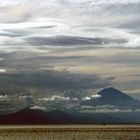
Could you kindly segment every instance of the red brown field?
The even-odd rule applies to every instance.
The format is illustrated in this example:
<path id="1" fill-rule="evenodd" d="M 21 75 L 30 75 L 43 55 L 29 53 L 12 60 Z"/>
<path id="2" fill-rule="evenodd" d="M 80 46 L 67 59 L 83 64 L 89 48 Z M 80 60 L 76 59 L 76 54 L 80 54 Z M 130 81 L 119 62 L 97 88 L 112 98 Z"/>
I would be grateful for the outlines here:
<path id="1" fill-rule="evenodd" d="M 117 126 L 113 125 L 104 125 L 106 126 L 98 125 L 96 126 L 92 125 L 82 125 L 72 126 L 74 125 L 67 126 L 69 125 L 65 126 L 61 125 L 63 126 L 3 126 L 0 127 L 0 140 L 140 140 L 140 127 L 136 125 L 137 126 L 125 125 L 121 125 Z"/>

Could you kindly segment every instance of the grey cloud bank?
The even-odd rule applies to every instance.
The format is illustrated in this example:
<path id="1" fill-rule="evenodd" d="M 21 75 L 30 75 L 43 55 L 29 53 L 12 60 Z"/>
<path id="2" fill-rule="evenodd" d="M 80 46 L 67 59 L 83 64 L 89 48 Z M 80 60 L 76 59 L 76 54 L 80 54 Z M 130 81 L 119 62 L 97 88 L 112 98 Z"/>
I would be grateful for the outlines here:
<path id="1" fill-rule="evenodd" d="M 3 85 L 8 88 L 6 88 L 0 87 L 1 91 L 2 89 L 4 90 L 9 94 L 15 93 L 18 92 L 22 92 L 22 90 L 24 90 L 32 88 L 37 91 L 38 95 L 39 93 L 39 90 L 50 90 L 63 91 L 63 92 L 71 89 L 75 90 L 79 90 L 96 89 L 104 87 L 109 86 L 115 78 L 111 77 L 102 78 L 97 75 L 86 75 L 74 74 L 66 72 L 52 71 L 45 71 L 31 72 L 26 71 L 20 72 L 17 71 L 17 73 L 4 73 L 0 75 L 0 78 L 3 79 Z M 17 90 L 14 88 L 9 85 L 12 85 L 17 88 Z M 41 93 L 39 94 L 44 94 L 45 93 Z"/>
<path id="2" fill-rule="evenodd" d="M 54 36 L 52 37 L 39 37 L 27 38 L 27 43 L 28 41 L 30 45 L 39 46 L 45 45 L 56 46 L 64 46 L 68 47 L 67 46 L 79 45 L 83 46 L 81 45 L 102 45 L 114 43 L 121 44 L 128 42 L 124 39 L 116 39 L 100 38 L 90 38 L 86 37 L 70 36 Z"/>

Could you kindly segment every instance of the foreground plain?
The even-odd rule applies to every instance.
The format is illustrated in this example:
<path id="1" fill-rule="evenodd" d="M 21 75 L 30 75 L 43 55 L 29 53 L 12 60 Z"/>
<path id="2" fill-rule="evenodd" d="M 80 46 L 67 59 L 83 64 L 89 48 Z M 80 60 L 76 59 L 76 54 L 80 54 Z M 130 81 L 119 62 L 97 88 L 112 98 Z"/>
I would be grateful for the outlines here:
<path id="1" fill-rule="evenodd" d="M 43 125 L 45 126 L 0 126 L 0 140 L 140 140 L 140 126 L 138 125 L 62 125 L 58 126 L 58 125 L 49 126 Z"/>

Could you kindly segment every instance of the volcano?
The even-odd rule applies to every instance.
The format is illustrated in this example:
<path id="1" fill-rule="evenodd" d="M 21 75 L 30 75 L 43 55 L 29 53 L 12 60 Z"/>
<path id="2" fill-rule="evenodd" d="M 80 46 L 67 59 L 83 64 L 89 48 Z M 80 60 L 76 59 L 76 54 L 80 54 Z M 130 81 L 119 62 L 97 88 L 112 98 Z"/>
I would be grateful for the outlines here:
<path id="1" fill-rule="evenodd" d="M 112 87 L 109 88 L 106 88 L 98 92 L 97 94 L 100 95 L 100 98 L 91 98 L 91 100 L 85 101 L 84 104 L 95 106 L 100 105 L 114 105 L 125 107 L 123 106 L 136 107 L 140 105 L 140 101 L 137 100 L 131 97 L 117 89 Z"/>

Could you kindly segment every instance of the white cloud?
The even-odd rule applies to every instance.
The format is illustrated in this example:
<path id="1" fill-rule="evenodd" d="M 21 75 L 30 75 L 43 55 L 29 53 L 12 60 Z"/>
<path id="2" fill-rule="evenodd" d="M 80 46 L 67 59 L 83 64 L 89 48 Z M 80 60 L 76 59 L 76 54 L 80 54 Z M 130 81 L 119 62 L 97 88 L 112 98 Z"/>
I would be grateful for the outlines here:
<path id="1" fill-rule="evenodd" d="M 100 98 L 102 96 L 98 94 L 94 94 L 96 95 L 92 95 L 91 98 Z"/>
<path id="2" fill-rule="evenodd" d="M 54 95 L 54 96 L 46 98 L 39 98 L 40 101 L 67 101 L 71 99 L 69 97 L 65 97 L 57 95 Z"/>
<path id="3" fill-rule="evenodd" d="M 52 3 L 63 3 L 61 4 L 70 3 L 77 3 L 75 4 L 83 3 L 87 3 L 92 2 L 94 4 L 109 3 L 136 3 L 140 2 L 140 0 L 120 0 L 122 1 L 116 0 L 99 0 L 101 1 L 97 0 L 75 0 L 77 1 L 73 0 L 46 0 L 42 1 L 38 0 L 29 0 L 31 1 L 25 0 L 11 0 L 13 1 L 9 0 L 1 0 L 0 3 L 1 6 L 5 6 L 8 5 L 12 6 L 15 5 L 31 3 L 33 4 L 35 1 L 35 3 L 39 3 L 40 1 L 40 5 L 43 4 L 49 5 L 47 4 Z"/>
<path id="4" fill-rule="evenodd" d="M 78 101 L 78 98 L 73 98 L 70 100 L 77 101 Z"/>
<path id="5" fill-rule="evenodd" d="M 97 0 L 75 0 L 77 1 L 73 0 L 64 0 L 64 2 L 75 3 L 77 4 L 82 3 L 89 3 L 89 2 L 93 4 L 109 4 L 107 3 L 116 4 L 114 3 L 122 4 L 135 3 L 136 3 L 140 2 L 140 0 L 120 0 L 122 1 L 116 0 L 99 0 L 101 1 Z"/>
<path id="6" fill-rule="evenodd" d="M 82 100 L 84 101 L 91 100 L 91 97 L 83 97 Z"/>
<path id="7" fill-rule="evenodd" d="M 0 68 L 0 73 L 6 73 L 8 71 L 5 69 Z"/>
<path id="8" fill-rule="evenodd" d="M 6 95 L 0 95 L 0 102 L 7 101 L 8 101 L 8 96 Z"/>
<path id="9" fill-rule="evenodd" d="M 29 107 L 31 108 L 29 109 L 36 110 L 45 110 L 47 108 L 42 107 L 36 105 L 36 106 Z"/>
<path id="10" fill-rule="evenodd" d="M 127 46 L 132 47 L 140 47 L 140 37 L 139 36 L 135 36 L 137 37 L 130 39 L 127 45 Z"/>
<path id="11" fill-rule="evenodd" d="M 42 1 L 38 0 L 34 0 L 29 1 L 25 0 L 15 0 L 11 1 L 7 0 L 2 0 L 0 3 L 1 8 L 0 10 L 2 15 L 0 17 L 0 28 L 3 33 L 5 29 L 22 30 L 26 30 L 30 32 L 30 33 L 26 35 L 27 37 L 42 36 L 70 35 L 76 36 L 91 37 L 100 37 L 113 38 L 118 39 L 118 38 L 122 39 L 123 38 L 127 40 L 132 39 L 134 35 L 128 32 L 129 30 L 120 29 L 115 27 L 128 22 L 134 21 L 139 18 L 139 16 L 136 11 L 134 6 L 126 7 L 124 8 L 120 6 L 116 7 L 112 7 L 106 11 L 107 3 L 135 3 L 140 2 L 140 0 L 124 0 L 120 1 L 116 0 L 100 0 L 102 1 L 92 0 L 46 0 Z M 24 43 L 23 38 L 17 38 L 19 37 L 14 38 L 5 36 L 1 36 L 0 43 L 2 45 L 8 45 L 8 43 L 15 44 L 22 46 Z M 122 48 L 126 44 L 115 44 L 110 44 L 109 47 L 115 47 L 121 46 Z M 133 47 L 136 43 L 130 42 L 127 46 Z M 91 6 L 97 4 L 101 4 L 101 3 L 105 5 L 97 6 Z M 104 47 L 108 47 L 109 46 L 105 44 Z M 82 4 L 83 8 L 79 8 Z M 94 31 L 95 28 L 99 30 Z M 130 11 L 129 15 L 127 13 Z M 88 30 L 84 29 L 88 28 Z"/>
<path id="12" fill-rule="evenodd" d="M 101 98 L 101 95 L 97 94 L 93 94 L 95 95 L 92 95 L 88 97 L 83 97 L 82 100 L 85 101 L 93 99 Z"/>

